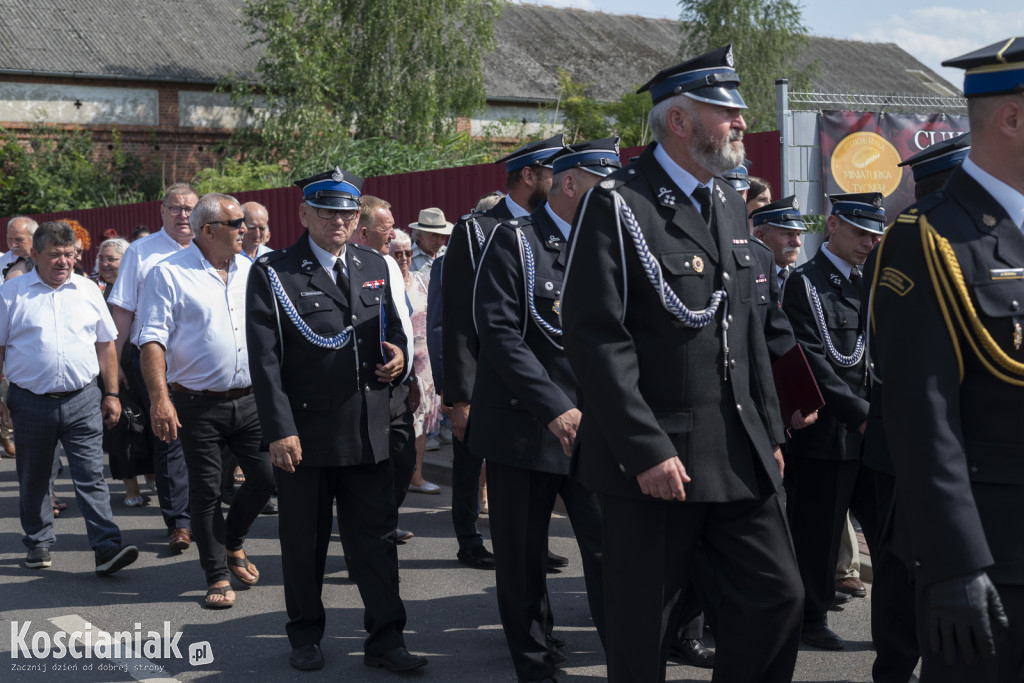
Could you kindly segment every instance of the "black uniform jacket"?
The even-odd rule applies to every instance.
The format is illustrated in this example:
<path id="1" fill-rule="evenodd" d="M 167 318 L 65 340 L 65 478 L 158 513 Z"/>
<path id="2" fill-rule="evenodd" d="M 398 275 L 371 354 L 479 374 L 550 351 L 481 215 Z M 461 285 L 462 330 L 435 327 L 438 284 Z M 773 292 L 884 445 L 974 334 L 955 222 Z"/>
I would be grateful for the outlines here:
<path id="1" fill-rule="evenodd" d="M 835 363 L 826 352 L 826 343 L 819 330 L 809 299 L 807 288 L 808 283 L 817 290 L 832 346 L 842 355 L 851 355 L 864 328 L 861 321 L 861 292 L 847 279 L 820 250 L 812 259 L 795 270 L 786 281 L 783 298 L 783 308 L 804 351 L 825 402 L 815 423 L 792 434 L 789 454 L 822 459 L 851 460 L 860 459 L 862 438 L 858 428 L 866 420 L 868 411 L 868 389 L 865 383 L 865 359 L 850 367 L 843 367 Z"/>
<path id="2" fill-rule="evenodd" d="M 476 279 L 474 313 L 479 342 L 479 354 L 473 398 L 469 447 L 472 452 L 487 453 L 487 460 L 550 473 L 568 474 L 570 462 L 553 433 L 545 427 L 553 419 L 576 406 L 576 382 L 556 332 L 542 329 L 533 317 L 526 289 L 525 261 L 519 233 L 528 240 L 533 257 L 535 275 L 533 305 L 538 316 L 557 331 L 560 324 L 558 312 L 568 250 L 564 238 L 542 204 L 528 219 L 510 219 L 493 230 L 484 251 Z"/>
<path id="3" fill-rule="evenodd" d="M 1024 584 L 1024 351 L 1015 345 L 1015 325 L 1024 323 L 1024 236 L 998 202 L 962 169 L 956 169 L 944 189 L 926 197 L 898 218 L 880 246 L 873 302 L 874 347 L 872 351 L 885 393 L 883 420 L 897 479 L 894 548 L 914 569 L 919 580 L 926 584 L 986 568 L 995 583 Z M 942 307 L 927 259 L 943 260 L 939 250 L 924 247 L 920 226 L 932 226 L 956 256 L 975 319 L 963 305 Z"/>
<path id="4" fill-rule="evenodd" d="M 786 315 L 781 308 L 781 289 L 778 284 L 773 252 L 765 243 L 752 236 L 749 239 L 751 253 L 757 264 L 752 273 L 755 279 L 754 293 L 758 313 L 763 325 L 771 362 L 775 361 L 794 347 L 796 342 L 792 327 Z M 788 420 L 790 416 L 783 416 L 784 420 Z"/>
<path id="5" fill-rule="evenodd" d="M 762 324 L 757 312 L 753 258 L 743 200 L 726 184 L 716 180 L 712 198 L 719 234 L 716 241 L 699 213 L 654 159 L 652 144 L 635 163 L 612 174 L 586 195 L 571 237 L 569 261 L 561 308 L 566 352 L 579 383 L 582 420 L 573 460 L 574 472 L 583 485 L 602 494 L 642 498 L 635 476 L 677 455 L 693 480 L 686 486 L 688 501 L 703 502 L 743 500 L 768 494 L 782 482 L 771 450 L 785 439 Z M 633 212 L 650 253 L 666 283 L 690 310 L 705 309 L 714 291 L 724 287 L 728 295 L 712 322 L 703 328 L 686 327 L 665 308 L 614 205 L 613 191 L 621 195 Z M 723 324 L 728 320 L 728 358 L 723 345 Z"/>
<path id="6" fill-rule="evenodd" d="M 389 456 L 390 387 L 376 378 L 375 366 L 382 361 L 382 327 L 386 327 L 383 339 L 405 350 L 406 338 L 390 294 L 387 263 L 377 251 L 348 243 L 345 256 L 351 287 L 344 293 L 318 262 L 311 249 L 307 232 L 294 245 L 257 258 L 249 277 L 247 293 L 247 339 L 252 380 L 265 443 L 297 434 L 302 448 L 302 464 L 313 466 L 342 466 L 380 462 Z M 339 350 L 323 349 L 306 340 L 274 296 L 267 270 L 273 269 L 299 317 L 318 335 L 332 337 L 351 324 L 355 331 L 353 340 Z"/>
<path id="7" fill-rule="evenodd" d="M 479 227 L 485 241 L 498 222 L 514 218 L 503 199 L 488 211 L 468 214 L 460 219 L 453 230 L 445 255 L 443 267 L 442 359 L 444 371 L 444 399 L 447 405 L 471 400 L 476 371 L 478 342 L 473 322 L 473 290 L 475 274 L 483 248 L 475 229 Z"/>

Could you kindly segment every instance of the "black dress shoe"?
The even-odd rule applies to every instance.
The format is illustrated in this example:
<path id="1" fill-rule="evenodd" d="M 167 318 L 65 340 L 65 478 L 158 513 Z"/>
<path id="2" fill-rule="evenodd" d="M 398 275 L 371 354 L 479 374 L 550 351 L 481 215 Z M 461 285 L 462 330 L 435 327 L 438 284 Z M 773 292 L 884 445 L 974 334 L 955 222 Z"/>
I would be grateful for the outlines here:
<path id="1" fill-rule="evenodd" d="M 562 568 L 568 566 L 568 558 L 560 556 L 548 550 L 547 557 L 547 565 L 548 569 L 553 569 Z"/>
<path id="2" fill-rule="evenodd" d="M 478 546 L 467 549 L 460 549 L 457 554 L 458 561 L 467 566 L 474 568 L 491 570 L 495 569 L 494 555 L 483 546 Z"/>
<path id="3" fill-rule="evenodd" d="M 715 652 L 705 646 L 702 640 L 696 639 L 685 639 L 676 641 L 669 646 L 670 655 L 681 659 L 686 663 L 690 665 L 702 668 L 713 668 L 715 661 Z"/>
<path id="4" fill-rule="evenodd" d="M 833 631 L 826 626 L 822 626 L 806 630 L 801 633 L 801 640 L 807 644 L 821 649 L 837 651 L 843 649 L 844 645 L 844 641 Z"/>
<path id="5" fill-rule="evenodd" d="M 554 663 L 556 664 L 560 664 L 568 660 L 568 657 L 562 648 L 565 646 L 565 641 L 554 637 L 548 634 L 545 638 L 545 643 Z"/>
<path id="6" fill-rule="evenodd" d="M 834 599 L 829 608 L 830 610 L 839 612 L 844 611 L 841 606 L 852 600 L 852 596 L 848 594 L 836 591 L 834 594 Z"/>
<path id="7" fill-rule="evenodd" d="M 382 668 L 395 672 L 408 671 L 427 665 L 428 661 L 425 657 L 413 655 L 404 647 L 397 647 L 376 656 L 364 655 L 364 664 L 371 667 Z"/>
<path id="8" fill-rule="evenodd" d="M 265 505 L 260 514 L 263 515 L 275 515 L 279 514 L 279 506 L 276 497 L 271 497 Z"/>
<path id="9" fill-rule="evenodd" d="M 316 670 L 321 669 L 324 665 L 324 658 L 319 644 L 309 644 L 293 650 L 289 657 L 289 662 L 292 667 L 299 670 Z"/>

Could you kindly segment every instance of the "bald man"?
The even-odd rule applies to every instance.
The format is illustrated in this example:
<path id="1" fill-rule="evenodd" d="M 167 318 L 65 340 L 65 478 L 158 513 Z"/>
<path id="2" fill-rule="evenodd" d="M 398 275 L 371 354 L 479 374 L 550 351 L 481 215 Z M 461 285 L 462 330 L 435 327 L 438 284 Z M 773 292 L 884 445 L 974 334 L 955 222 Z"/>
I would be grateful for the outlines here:
<path id="1" fill-rule="evenodd" d="M 269 223 L 268 212 L 265 206 L 257 202 L 247 202 L 241 205 L 244 214 L 246 231 L 243 237 L 242 249 L 244 254 L 253 261 L 260 256 L 273 250 L 264 245 L 266 235 L 269 235 Z"/>

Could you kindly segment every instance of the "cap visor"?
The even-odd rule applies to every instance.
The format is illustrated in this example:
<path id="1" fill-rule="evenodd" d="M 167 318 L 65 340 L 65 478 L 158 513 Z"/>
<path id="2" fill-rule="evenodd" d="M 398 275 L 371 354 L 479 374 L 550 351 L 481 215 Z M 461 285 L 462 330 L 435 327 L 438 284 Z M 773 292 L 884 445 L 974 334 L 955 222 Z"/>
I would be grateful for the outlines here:
<path id="1" fill-rule="evenodd" d="M 734 88 L 716 87 L 705 87 L 683 93 L 687 96 L 698 101 L 721 106 L 744 109 L 748 108 L 738 90 Z"/>

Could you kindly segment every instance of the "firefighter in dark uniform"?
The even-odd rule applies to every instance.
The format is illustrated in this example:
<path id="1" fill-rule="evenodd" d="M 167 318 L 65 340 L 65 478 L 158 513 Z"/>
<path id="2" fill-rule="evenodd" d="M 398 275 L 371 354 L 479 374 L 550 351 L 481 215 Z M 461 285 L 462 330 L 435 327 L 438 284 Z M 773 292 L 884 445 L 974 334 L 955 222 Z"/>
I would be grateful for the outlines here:
<path id="1" fill-rule="evenodd" d="M 726 680 L 790 681 L 795 664 L 802 593 L 781 501 L 781 442 L 785 439 L 762 326 L 753 298 L 755 262 L 749 245 L 735 242 L 748 236 L 745 203 L 725 182 L 713 178 L 742 162 L 743 103 L 730 45 L 660 72 L 640 90 L 651 90 L 654 103 L 650 116 L 655 141 L 636 162 L 601 181 L 585 198 L 573 230 L 561 307 L 565 349 L 579 384 L 580 430 L 573 458 L 573 476 L 598 494 L 602 507 L 608 677 L 612 681 L 656 681 L 664 678 L 669 614 L 689 583 L 696 546 L 701 543 L 719 589 L 721 609 L 716 629 L 716 676 Z"/>
<path id="2" fill-rule="evenodd" d="M 275 468 L 280 510 L 279 531 L 292 666 L 299 669 L 320 669 L 324 662 L 320 646 L 326 623 L 321 594 L 335 500 L 351 572 L 364 603 L 366 638 L 364 662 L 369 666 L 408 671 L 428 662 L 407 652 L 404 643 L 405 610 L 399 594 L 397 555 L 394 534 L 397 521 L 392 464 L 389 458 L 390 384 L 404 374 L 406 340 L 396 307 L 390 296 L 388 268 L 382 256 L 371 249 L 347 243 L 358 219 L 361 179 L 337 169 L 296 182 L 304 193 L 298 216 L 307 230 L 295 244 L 257 259 L 249 278 L 247 296 L 247 337 L 253 386 L 264 436 Z"/>
<path id="3" fill-rule="evenodd" d="M 1024 37 L 1010 38 L 942 64 L 966 69 L 964 88 L 972 137 L 970 153 L 941 190 L 931 194 L 900 215 L 879 248 L 871 308 L 876 378 L 884 387 L 883 423 L 897 481 L 893 513 L 893 550 L 911 566 L 916 589 L 917 632 L 923 661 L 921 681 L 1024 681 L 1024 422 L 1021 418 L 1024 387 L 1024 141 Z"/>
<path id="4" fill-rule="evenodd" d="M 868 389 L 866 377 L 864 326 L 861 321 L 862 265 L 884 231 L 885 219 L 881 193 L 831 194 L 832 213 L 827 218 L 828 241 L 811 260 L 796 269 L 786 282 L 782 304 L 826 402 L 815 424 L 793 434 L 788 444 L 787 465 L 792 478 L 788 490 L 789 517 L 805 592 L 802 641 L 830 651 L 842 649 L 844 641 L 827 626 L 827 611 L 835 599 L 835 569 L 840 539 L 848 510 L 852 510 L 873 548 L 876 515 L 873 479 L 861 466 L 862 439 L 868 408 Z"/>
<path id="5" fill-rule="evenodd" d="M 469 444 L 472 452 L 486 452 L 491 531 L 496 563 L 496 590 L 502 623 L 518 678 L 537 681 L 553 675 L 556 664 L 566 658 L 562 650 L 552 644 L 553 617 L 546 588 L 548 526 L 556 495 L 562 496 L 580 548 L 591 611 L 598 633 L 603 636 L 600 511 L 595 495 L 569 476 L 570 452 L 581 414 L 576 406 L 576 380 L 562 350 L 559 311 L 571 221 L 585 192 L 620 166 L 617 137 L 569 145 L 552 157 L 553 183 L 546 200 L 526 219 L 510 219 L 494 229 L 483 252 L 474 294 L 475 319 L 480 343 Z"/>
<path id="6" fill-rule="evenodd" d="M 486 239 L 500 221 L 527 216 L 543 202 L 551 183 L 551 168 L 547 161 L 553 154 L 564 147 L 562 134 L 548 139 L 529 143 L 496 162 L 505 164 L 507 174 L 506 195 L 491 210 L 466 214 L 456 224 L 445 253 L 442 271 L 442 359 L 444 372 L 443 401 L 453 408 L 452 521 L 459 545 L 458 560 L 467 566 L 483 569 L 494 569 L 494 557 L 485 547 L 476 525 L 479 514 L 478 490 L 481 466 L 486 453 L 472 453 L 466 446 L 466 432 L 476 371 L 478 343 L 473 321 L 472 293 L 475 275 Z"/>
<path id="7" fill-rule="evenodd" d="M 877 519 L 881 528 L 872 559 L 871 619 L 872 642 L 876 653 L 872 673 L 875 683 L 904 683 L 910 679 L 917 665 L 919 654 L 914 614 L 914 593 L 909 568 L 892 552 L 892 526 L 884 523 L 890 516 L 895 488 L 895 473 L 886 443 L 883 421 L 883 384 L 872 375 L 869 412 L 864 437 L 863 465 L 872 471 L 875 481 Z M 919 200 L 944 186 L 953 170 L 961 164 L 969 153 L 970 132 L 936 143 L 898 164 L 911 169 L 915 183 L 915 197 Z M 865 282 L 870 284 L 876 267 L 877 248 L 865 264 Z M 869 298 L 864 298 L 864 320 L 869 314 Z M 872 355 L 873 342 L 869 341 L 868 352 Z"/>

